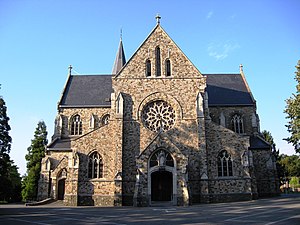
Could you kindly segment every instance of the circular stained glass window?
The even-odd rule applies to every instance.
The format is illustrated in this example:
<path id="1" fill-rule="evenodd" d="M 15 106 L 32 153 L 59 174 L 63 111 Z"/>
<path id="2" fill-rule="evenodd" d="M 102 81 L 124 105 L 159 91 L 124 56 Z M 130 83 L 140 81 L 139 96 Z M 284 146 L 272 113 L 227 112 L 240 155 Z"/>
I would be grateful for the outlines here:
<path id="1" fill-rule="evenodd" d="M 143 108 L 142 115 L 142 120 L 145 126 L 152 131 L 158 132 L 159 131 L 166 131 L 170 129 L 174 126 L 175 122 L 175 112 L 171 105 L 170 105 L 166 102 L 162 100 L 157 100 L 159 101 L 154 101 L 149 103 Z"/>

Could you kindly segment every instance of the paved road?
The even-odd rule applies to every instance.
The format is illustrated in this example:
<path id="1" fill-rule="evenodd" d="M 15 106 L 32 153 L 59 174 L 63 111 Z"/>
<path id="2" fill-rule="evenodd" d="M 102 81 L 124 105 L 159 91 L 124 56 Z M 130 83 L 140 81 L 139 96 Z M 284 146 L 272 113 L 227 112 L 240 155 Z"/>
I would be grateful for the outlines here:
<path id="1" fill-rule="evenodd" d="M 80 225 L 82 224 L 87 225 L 97 224 L 114 225 L 137 224 L 152 224 L 156 225 L 169 224 L 173 225 L 180 224 L 210 224 L 214 225 L 219 224 L 262 224 L 266 225 L 277 224 L 290 224 L 300 225 L 300 194 L 298 195 L 289 195 L 273 198 L 256 200 L 255 201 L 213 204 L 204 204 L 187 207 L 149 207 L 145 208 L 123 207 L 112 208 L 106 207 L 60 207 L 53 205 L 38 206 L 8 205 L 0 205 L 0 224 L 5 225 L 15 225 L 20 224 L 24 225 L 31 224 L 48 225 L 52 224 L 59 225 L 65 224 Z"/>

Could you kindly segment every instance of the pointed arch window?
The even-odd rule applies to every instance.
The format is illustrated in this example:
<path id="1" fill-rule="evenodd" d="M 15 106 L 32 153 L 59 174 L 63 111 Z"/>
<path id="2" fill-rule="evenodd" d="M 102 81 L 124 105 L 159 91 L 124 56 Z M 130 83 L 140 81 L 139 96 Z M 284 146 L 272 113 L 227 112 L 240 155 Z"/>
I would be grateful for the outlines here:
<path id="1" fill-rule="evenodd" d="M 243 119 L 241 115 L 236 114 L 234 115 L 233 116 L 231 121 L 232 125 L 232 130 L 239 134 L 243 134 L 244 132 L 244 128 Z"/>
<path id="2" fill-rule="evenodd" d="M 230 154 L 225 150 L 222 150 L 218 155 L 217 163 L 218 165 L 218 176 L 220 177 L 229 176 L 233 176 L 233 161 Z"/>
<path id="3" fill-rule="evenodd" d="M 165 63 L 166 69 L 166 76 L 171 76 L 171 63 L 169 59 L 167 59 Z"/>
<path id="4" fill-rule="evenodd" d="M 148 60 L 146 60 L 146 76 L 149 77 L 151 76 L 151 62 L 148 58 Z"/>
<path id="5" fill-rule="evenodd" d="M 82 122 L 80 117 L 77 113 L 76 115 L 72 117 L 71 122 L 71 127 L 70 134 L 73 135 L 81 135 L 82 133 Z"/>
<path id="6" fill-rule="evenodd" d="M 103 126 L 108 124 L 109 122 L 110 115 L 108 114 L 107 114 L 103 116 L 101 120 L 101 125 Z"/>
<path id="7" fill-rule="evenodd" d="M 161 57 L 160 48 L 158 47 L 157 46 L 155 50 L 156 60 L 156 76 L 161 76 Z"/>
<path id="8" fill-rule="evenodd" d="M 88 164 L 88 178 L 92 178 L 90 179 L 97 178 L 103 178 L 103 162 L 102 158 L 99 153 L 95 152 L 93 152 L 93 153 L 89 155 Z"/>

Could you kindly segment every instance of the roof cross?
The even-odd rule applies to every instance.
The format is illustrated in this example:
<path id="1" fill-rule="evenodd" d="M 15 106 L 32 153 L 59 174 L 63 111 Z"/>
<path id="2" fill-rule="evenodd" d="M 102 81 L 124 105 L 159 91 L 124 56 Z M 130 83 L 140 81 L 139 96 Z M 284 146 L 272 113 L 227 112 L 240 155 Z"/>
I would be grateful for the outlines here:
<path id="1" fill-rule="evenodd" d="M 160 21 L 161 17 L 158 13 L 155 18 L 156 18 L 157 22 L 157 24 L 160 24 Z"/>

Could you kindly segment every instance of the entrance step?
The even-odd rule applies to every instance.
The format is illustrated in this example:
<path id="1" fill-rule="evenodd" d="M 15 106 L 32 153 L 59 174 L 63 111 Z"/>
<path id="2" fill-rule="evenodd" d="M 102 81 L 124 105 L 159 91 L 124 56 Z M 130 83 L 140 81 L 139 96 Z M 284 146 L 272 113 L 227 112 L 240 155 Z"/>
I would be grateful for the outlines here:
<path id="1" fill-rule="evenodd" d="M 151 206 L 154 207 L 168 207 L 173 206 L 173 202 L 171 201 L 151 201 Z"/>

